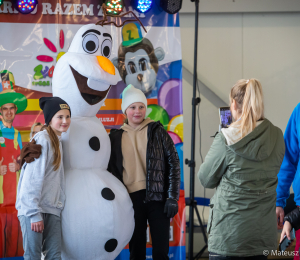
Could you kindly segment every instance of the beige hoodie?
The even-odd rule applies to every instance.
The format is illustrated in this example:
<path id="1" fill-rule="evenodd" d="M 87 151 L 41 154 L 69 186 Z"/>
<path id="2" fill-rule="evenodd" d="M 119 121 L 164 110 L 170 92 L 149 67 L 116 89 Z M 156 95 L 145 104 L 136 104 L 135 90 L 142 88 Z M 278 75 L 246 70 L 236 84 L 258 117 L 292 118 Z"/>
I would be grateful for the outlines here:
<path id="1" fill-rule="evenodd" d="M 125 124 L 121 127 L 124 131 L 122 135 L 122 142 L 123 168 L 123 181 L 127 188 L 129 193 L 130 193 L 144 189 L 146 189 L 146 160 L 147 140 L 148 142 L 147 136 L 148 124 L 154 120 L 147 118 L 135 129 L 128 125 L 129 124 Z"/>
<path id="2" fill-rule="evenodd" d="M 236 126 L 231 126 L 228 128 L 222 128 L 221 130 L 226 139 L 227 143 L 227 145 L 232 145 L 236 143 L 242 139 L 242 134 L 238 127 Z M 263 120 L 256 122 L 256 127 L 260 125 L 263 121 Z M 246 134 L 248 135 L 250 132 Z"/>

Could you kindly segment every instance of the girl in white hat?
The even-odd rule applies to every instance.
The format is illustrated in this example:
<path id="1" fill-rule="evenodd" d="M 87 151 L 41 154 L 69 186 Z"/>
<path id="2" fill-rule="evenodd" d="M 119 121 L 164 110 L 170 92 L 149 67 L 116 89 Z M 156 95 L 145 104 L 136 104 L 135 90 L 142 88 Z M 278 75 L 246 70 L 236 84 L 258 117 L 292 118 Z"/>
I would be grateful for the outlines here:
<path id="1" fill-rule="evenodd" d="M 146 255 L 146 237 L 147 221 L 149 222 L 152 241 L 153 251 L 152 255 L 154 260 L 159 260 L 168 259 L 170 218 L 172 218 L 178 213 L 178 204 L 180 184 L 180 164 L 178 155 L 176 149 L 172 140 L 160 122 L 155 122 L 148 118 L 145 119 L 147 104 L 147 100 L 143 92 L 132 85 L 128 85 L 124 90 L 122 94 L 122 110 L 126 117 L 126 123 L 118 130 L 112 130 L 110 136 L 112 148 L 108 170 L 123 182 L 127 189 L 132 200 L 135 213 L 135 229 L 131 240 L 129 244 L 130 255 L 130 259 L 145 259 Z"/>

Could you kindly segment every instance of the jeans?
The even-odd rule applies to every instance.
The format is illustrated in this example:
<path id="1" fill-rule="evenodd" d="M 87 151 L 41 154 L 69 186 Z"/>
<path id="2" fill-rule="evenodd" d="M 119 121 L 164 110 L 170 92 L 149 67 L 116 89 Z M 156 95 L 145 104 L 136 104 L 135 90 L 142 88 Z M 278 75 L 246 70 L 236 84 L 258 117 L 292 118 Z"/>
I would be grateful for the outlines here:
<path id="1" fill-rule="evenodd" d="M 146 190 L 142 190 L 135 192 L 129 194 L 133 203 L 135 222 L 135 227 L 133 235 L 129 244 L 130 256 L 130 260 L 141 260 L 146 259 L 146 241 L 147 219 L 149 223 L 152 242 L 152 254 L 153 260 L 168 260 L 169 244 L 169 238 L 170 220 L 164 212 L 164 208 L 165 202 L 157 201 L 151 201 L 144 204 L 144 200 L 146 195 Z"/>
<path id="2" fill-rule="evenodd" d="M 209 254 L 209 260 L 267 260 L 267 256 L 262 255 L 258 256 L 243 257 L 229 256 L 224 256 L 211 252 Z"/>
<path id="3" fill-rule="evenodd" d="M 61 260 L 61 221 L 60 217 L 52 214 L 47 214 L 42 214 L 44 223 L 44 231 L 41 233 L 36 232 L 31 230 L 30 218 L 23 216 L 18 217 L 20 222 L 23 238 L 24 260 L 41 260 L 41 254 L 43 253 L 45 257 L 45 260 Z"/>

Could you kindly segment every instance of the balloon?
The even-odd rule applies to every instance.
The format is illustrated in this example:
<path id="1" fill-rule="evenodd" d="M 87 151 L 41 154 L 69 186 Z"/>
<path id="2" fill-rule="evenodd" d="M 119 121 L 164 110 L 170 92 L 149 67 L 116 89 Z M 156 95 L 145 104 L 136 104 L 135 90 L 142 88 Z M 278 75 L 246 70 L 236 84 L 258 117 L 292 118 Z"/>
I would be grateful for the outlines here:
<path id="1" fill-rule="evenodd" d="M 181 138 L 182 142 L 184 141 L 183 124 L 183 115 L 179 115 L 174 117 L 173 117 L 169 123 L 168 128 L 167 130 L 175 133 Z"/>
<path id="2" fill-rule="evenodd" d="M 155 121 L 160 121 L 166 130 L 167 130 L 169 121 L 169 116 L 165 109 L 164 109 L 160 106 L 155 104 L 151 104 L 147 106 L 147 109 L 146 116 Z"/>
<path id="3" fill-rule="evenodd" d="M 182 143 L 182 141 L 180 137 L 175 133 L 170 131 L 167 131 L 170 136 L 172 139 L 175 145 L 179 143 Z"/>
<path id="4" fill-rule="evenodd" d="M 158 104 L 165 109 L 170 117 L 171 118 L 177 115 L 179 115 L 183 113 L 182 100 L 182 81 L 179 79 L 171 79 L 167 81 L 160 87 L 158 94 Z"/>

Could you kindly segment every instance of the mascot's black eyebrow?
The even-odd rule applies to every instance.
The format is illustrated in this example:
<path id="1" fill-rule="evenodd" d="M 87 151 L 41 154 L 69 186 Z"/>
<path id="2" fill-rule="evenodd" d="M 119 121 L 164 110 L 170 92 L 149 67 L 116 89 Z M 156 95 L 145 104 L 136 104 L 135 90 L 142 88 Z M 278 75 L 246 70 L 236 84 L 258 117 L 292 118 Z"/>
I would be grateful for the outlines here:
<path id="1" fill-rule="evenodd" d="M 111 35 L 107 33 L 103 33 L 104 38 L 105 37 L 109 37 L 112 41 L 112 39 Z"/>
<path id="2" fill-rule="evenodd" d="M 82 36 L 82 37 L 88 33 L 91 32 L 93 32 L 99 35 L 101 35 L 100 31 L 93 29 L 89 29 L 91 30 L 87 30 Z"/>

